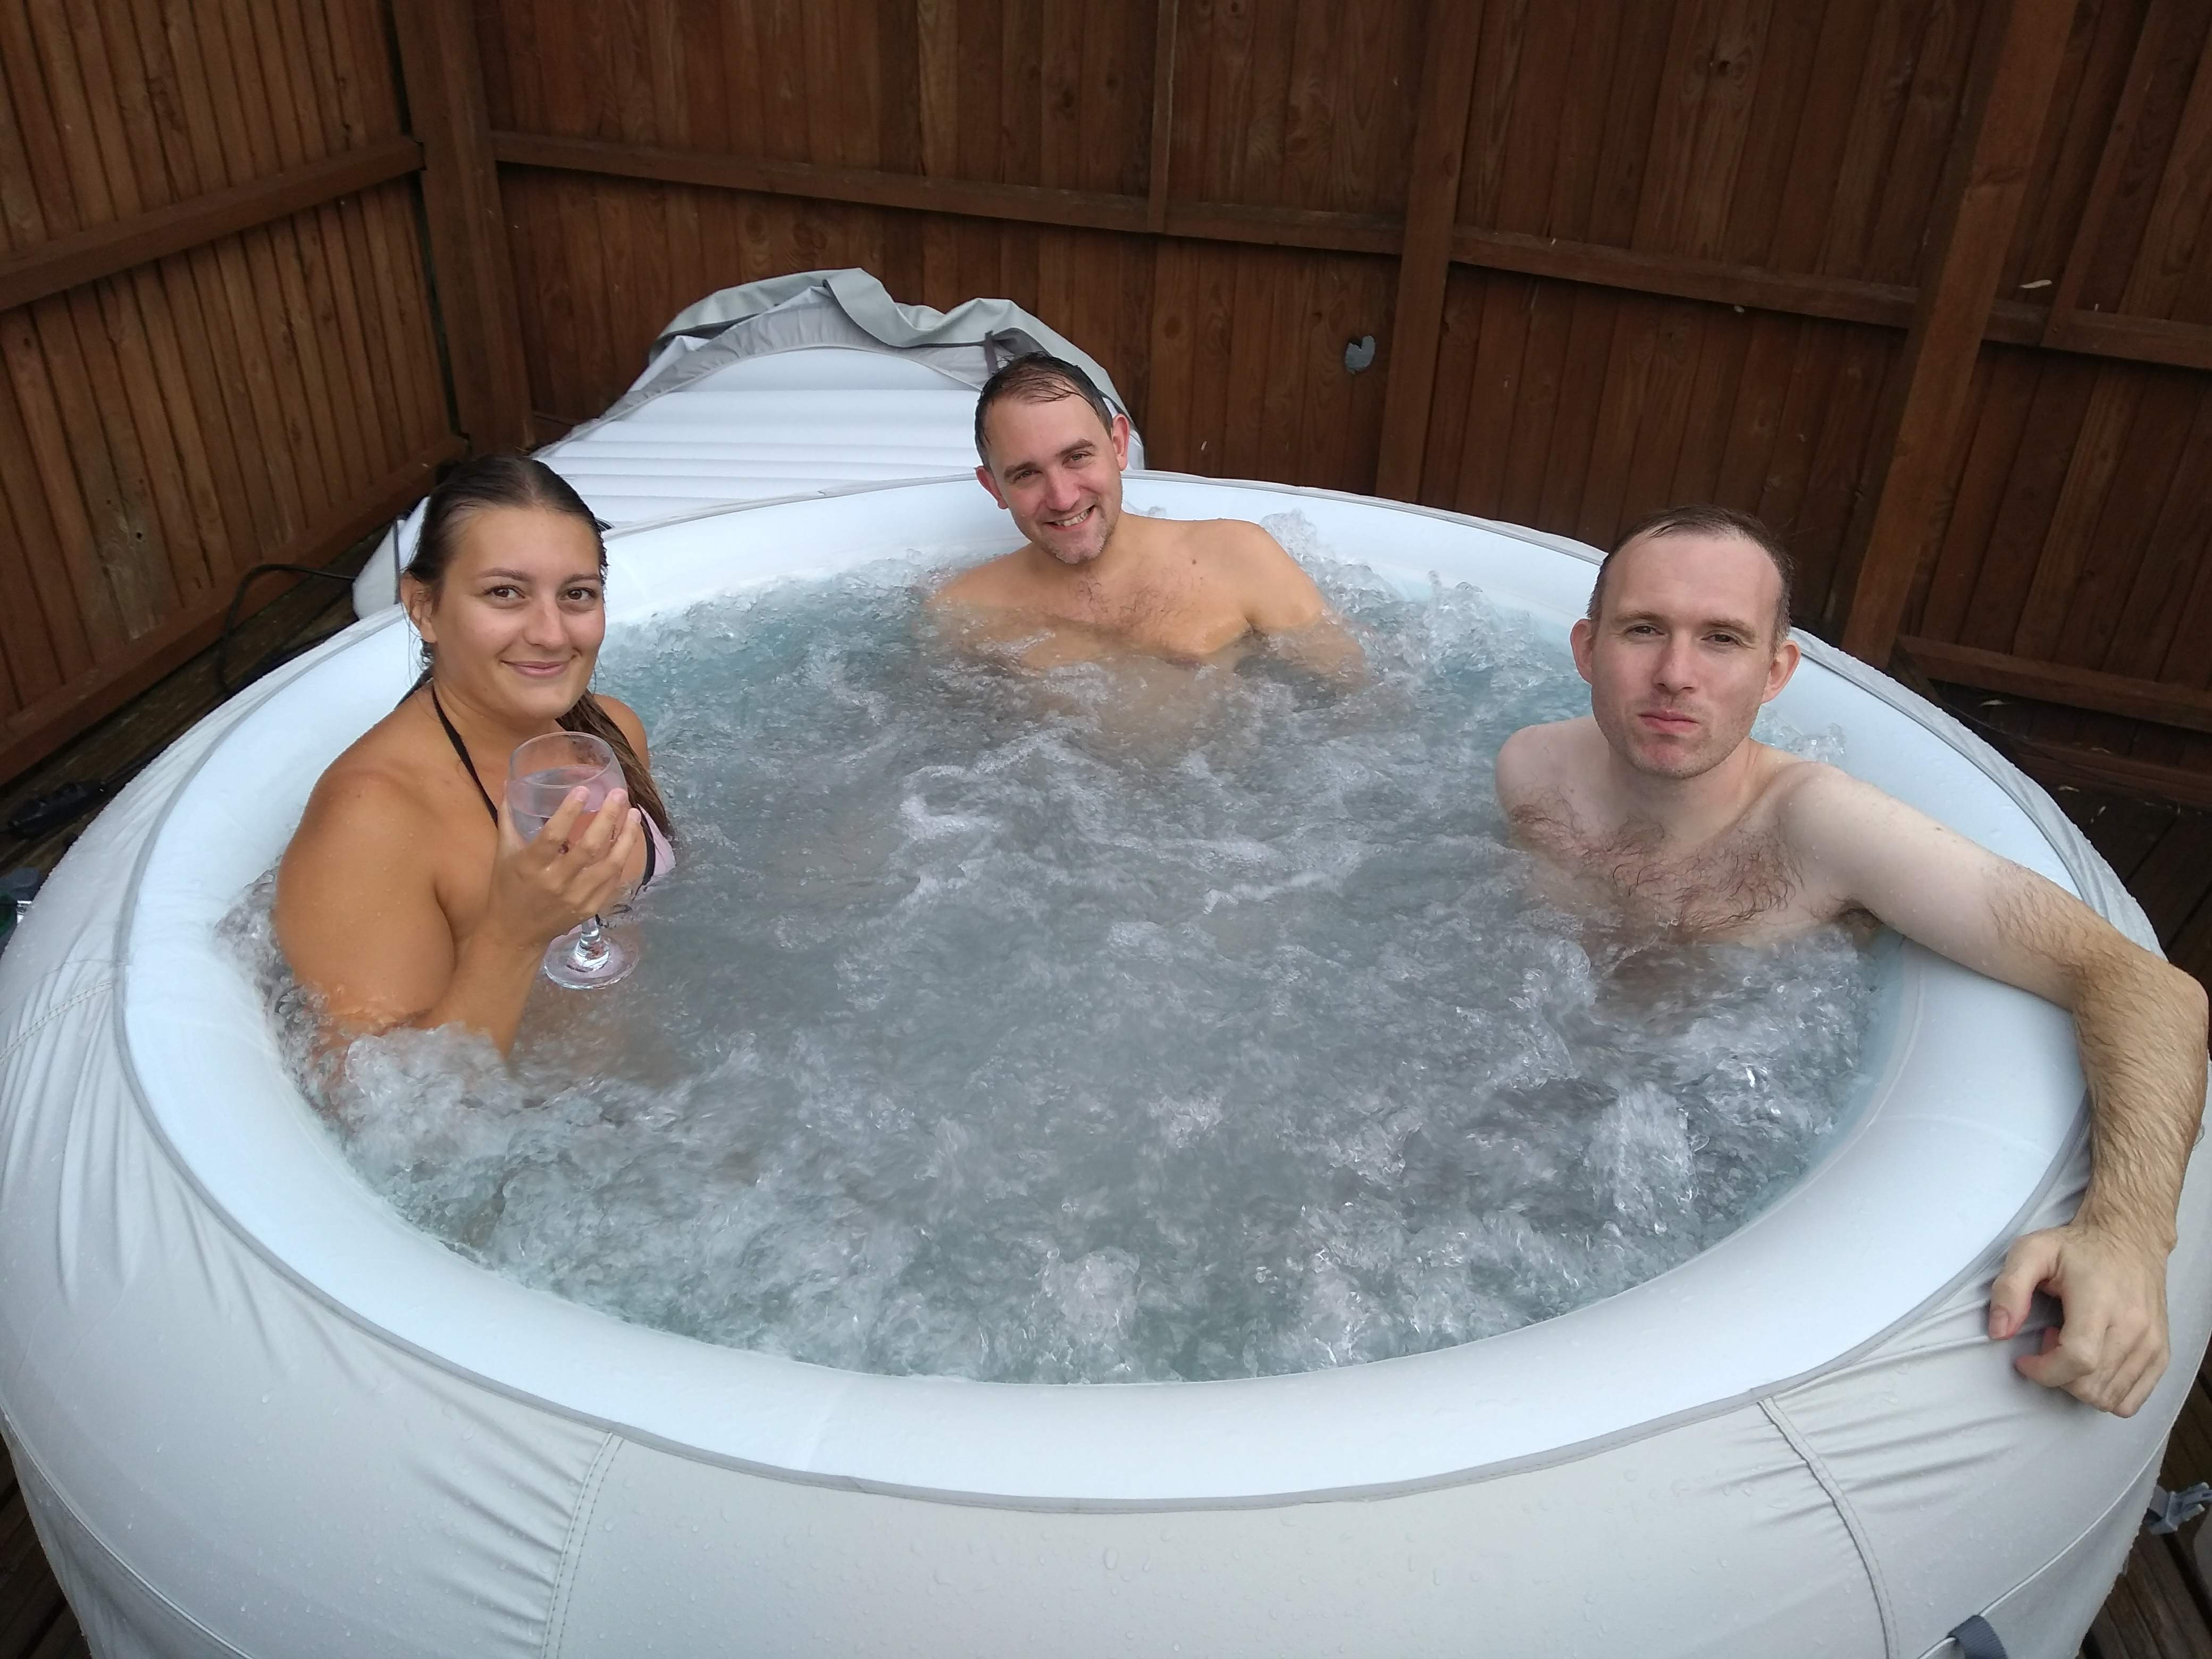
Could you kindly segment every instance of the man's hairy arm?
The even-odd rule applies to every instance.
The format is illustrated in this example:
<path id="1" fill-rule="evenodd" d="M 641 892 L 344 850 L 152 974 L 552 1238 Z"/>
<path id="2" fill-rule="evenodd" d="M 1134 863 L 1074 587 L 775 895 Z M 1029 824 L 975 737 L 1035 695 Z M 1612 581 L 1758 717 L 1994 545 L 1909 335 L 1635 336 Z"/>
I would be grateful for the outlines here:
<path id="1" fill-rule="evenodd" d="M 1992 1289 L 1990 1335 L 2001 1340 L 2019 1331 L 2038 1287 L 2059 1297 L 2064 1325 L 2045 1334 L 2043 1351 L 2017 1362 L 2024 1375 L 2125 1417 L 2139 1408 L 2165 1370 L 2168 1356 L 2165 1296 L 2166 1261 L 2174 1244 L 2173 1219 L 2206 1087 L 2206 995 L 2196 981 L 2137 946 L 2055 884 L 1977 846 L 1869 786 L 1822 767 L 1809 769 L 1783 805 L 1783 828 L 1808 886 L 1870 912 L 1903 934 L 1966 966 L 2046 998 L 2071 1012 L 2091 1103 L 2093 1165 L 2087 1191 L 2072 1222 L 2016 1240 Z"/>

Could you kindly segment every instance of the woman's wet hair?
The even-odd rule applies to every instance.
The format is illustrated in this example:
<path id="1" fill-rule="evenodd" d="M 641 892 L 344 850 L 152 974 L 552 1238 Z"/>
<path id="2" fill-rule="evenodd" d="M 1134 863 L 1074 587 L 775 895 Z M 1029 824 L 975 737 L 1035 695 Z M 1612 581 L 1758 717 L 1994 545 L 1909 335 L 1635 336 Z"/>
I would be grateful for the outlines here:
<path id="1" fill-rule="evenodd" d="M 998 403 L 1010 399 L 1027 403 L 1046 403 L 1078 396 L 1089 404 L 1110 434 L 1115 416 L 1109 404 L 1086 373 L 1073 363 L 1038 350 L 1016 357 L 995 372 L 980 391 L 975 415 L 975 441 L 979 458 L 986 468 L 993 465 L 984 436 L 987 412 Z"/>
<path id="2" fill-rule="evenodd" d="M 598 520 L 568 482 L 541 461 L 518 454 L 493 454 L 470 459 L 459 465 L 430 492 L 415 552 L 404 573 L 436 595 L 469 521 L 479 512 L 503 508 L 546 511 L 573 519 L 590 526 L 600 575 L 605 574 L 605 523 Z M 596 737 L 606 743 L 620 762 L 629 798 L 673 839 L 674 831 L 666 807 L 650 775 L 619 726 L 588 690 L 557 721 L 561 728 Z M 434 672 L 434 653 L 427 642 L 423 648 L 425 665 L 417 687 L 429 684 Z"/>
<path id="3" fill-rule="evenodd" d="M 1639 538 L 1687 534 L 1734 537 L 1753 544 L 1770 558 L 1780 580 L 1773 643 L 1778 648 L 1790 631 L 1794 561 L 1774 532 L 1759 518 L 1736 509 L 1710 504 L 1686 504 L 1667 507 L 1638 520 L 1621 533 L 1600 564 L 1590 594 L 1586 617 L 1594 623 L 1600 620 L 1607 574 L 1620 552 Z"/>

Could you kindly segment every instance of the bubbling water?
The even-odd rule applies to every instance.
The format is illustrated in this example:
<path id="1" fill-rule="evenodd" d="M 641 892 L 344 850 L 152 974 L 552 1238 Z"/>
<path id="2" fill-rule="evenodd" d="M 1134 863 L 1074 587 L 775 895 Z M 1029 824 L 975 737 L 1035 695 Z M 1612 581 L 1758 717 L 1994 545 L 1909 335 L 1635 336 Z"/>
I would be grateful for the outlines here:
<path id="1" fill-rule="evenodd" d="M 1720 1238 L 1802 1173 L 1844 1109 L 1873 1002 L 1868 957 L 1837 929 L 1765 950 L 1703 946 L 1571 919 L 1535 898 L 1495 805 L 1489 769 L 1506 732 L 1587 708 L 1556 636 L 1457 585 L 1409 599 L 1365 570 L 1326 562 L 1297 520 L 1271 524 L 1365 635 L 1374 677 L 1354 691 L 1314 685 L 1261 655 L 1232 669 L 1121 664 L 1016 677 L 916 638 L 923 574 L 915 563 L 775 586 L 611 636 L 602 678 L 639 708 L 682 838 L 682 866 L 628 922 L 645 960 L 626 984 L 583 995 L 538 988 L 511 1069 L 459 1031 L 401 1032 L 356 1043 L 323 1102 L 356 1168 L 398 1210 L 471 1260 L 627 1320 L 857 1370 L 1050 1382 L 1198 1379 L 1304 1370 L 1460 1344 L 1563 1312 L 1655 1276 Z M 269 944 L 265 890 L 233 919 L 302 1054 L 308 1024 Z M 1762 736 L 1830 759 L 1840 744 L 1766 723 Z"/>

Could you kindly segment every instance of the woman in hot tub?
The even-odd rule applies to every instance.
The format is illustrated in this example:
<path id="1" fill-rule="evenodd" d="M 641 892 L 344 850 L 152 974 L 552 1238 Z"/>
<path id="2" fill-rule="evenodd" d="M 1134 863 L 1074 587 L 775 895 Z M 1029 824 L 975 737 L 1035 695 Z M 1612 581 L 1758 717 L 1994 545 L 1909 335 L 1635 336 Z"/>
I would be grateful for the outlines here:
<path id="1" fill-rule="evenodd" d="M 672 867 L 668 815 L 648 772 L 643 726 L 626 705 L 588 690 L 605 629 L 602 528 L 570 485 L 539 461 L 498 455 L 465 463 L 431 494 L 400 597 L 423 641 L 428 667 L 412 692 L 332 763 L 319 781 L 279 868 L 275 912 L 277 939 L 297 978 L 320 998 L 330 1035 L 339 1041 L 402 1025 L 469 1027 L 508 1050 L 549 943 Z M 625 786 L 587 815 L 582 789 L 573 790 L 539 835 L 526 841 L 500 799 L 512 752 L 527 738 L 563 729 L 601 738 L 619 760 Z"/>

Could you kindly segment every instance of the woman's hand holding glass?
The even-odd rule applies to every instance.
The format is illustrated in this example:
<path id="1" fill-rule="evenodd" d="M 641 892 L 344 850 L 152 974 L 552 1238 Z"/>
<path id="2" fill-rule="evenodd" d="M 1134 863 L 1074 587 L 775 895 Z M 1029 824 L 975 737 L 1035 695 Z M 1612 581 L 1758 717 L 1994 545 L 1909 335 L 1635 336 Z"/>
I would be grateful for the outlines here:
<path id="1" fill-rule="evenodd" d="M 518 946 L 543 950 L 592 921 L 622 897 L 627 872 L 643 834 L 638 812 L 618 786 L 593 810 L 588 804 L 591 791 L 580 784 L 570 788 L 541 830 L 526 840 L 510 803 L 500 813 L 500 846 L 494 862 L 484 921 Z"/>
<path id="2" fill-rule="evenodd" d="M 625 792 L 617 787 L 596 810 L 587 805 L 584 788 L 573 788 L 543 830 L 527 839 L 509 809 L 501 813 L 501 847 L 495 861 L 489 908 L 493 915 L 510 920 L 507 931 L 512 938 L 542 945 L 574 928 L 590 915 L 611 908 L 622 893 L 628 863 L 638 847 L 642 830 Z"/>

